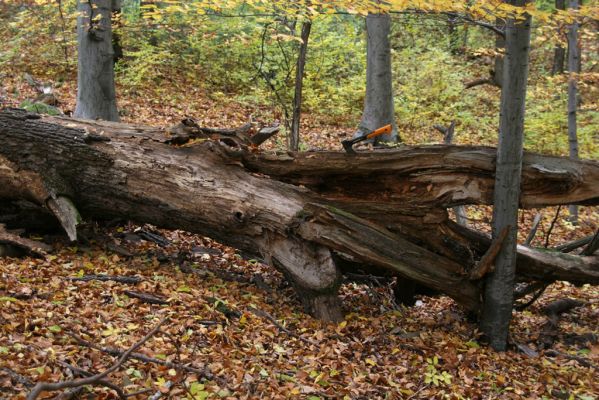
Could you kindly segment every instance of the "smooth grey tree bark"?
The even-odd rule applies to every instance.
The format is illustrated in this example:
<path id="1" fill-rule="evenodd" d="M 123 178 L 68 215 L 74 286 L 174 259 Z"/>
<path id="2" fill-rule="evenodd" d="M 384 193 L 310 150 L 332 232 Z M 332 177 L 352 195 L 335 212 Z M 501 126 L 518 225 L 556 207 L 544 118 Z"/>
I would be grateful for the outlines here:
<path id="1" fill-rule="evenodd" d="M 565 48 L 561 44 L 557 44 L 554 49 L 554 56 L 551 73 L 552 77 L 554 75 L 560 74 L 564 72 L 564 68 L 566 52 Z M 565 10 L 566 6 L 566 0 L 555 0 L 555 6 L 557 10 Z"/>
<path id="2" fill-rule="evenodd" d="M 389 14 L 368 14 L 366 18 L 367 48 L 367 69 L 366 92 L 364 109 L 359 128 L 360 135 L 371 131 L 388 124 L 392 125 L 393 129 L 391 133 L 377 137 L 374 141 L 396 142 L 401 140 L 398 134 L 394 116 L 394 108 L 392 82 L 391 51 L 389 36 L 391 24 L 391 18 Z"/>
<path id="3" fill-rule="evenodd" d="M 495 50 L 499 53 L 495 56 L 494 63 L 494 67 L 492 76 L 494 85 L 502 89 L 504 74 L 504 55 L 500 53 L 503 52 L 505 47 L 505 38 L 500 35 L 495 35 Z M 497 17 L 496 22 L 497 26 L 503 24 L 503 20 Z"/>
<path id="4" fill-rule="evenodd" d="M 576 160 L 579 158 L 577 131 L 577 107 L 578 103 L 577 76 L 579 72 L 580 58 L 578 42 L 578 24 L 575 20 L 569 27 L 568 32 L 568 70 L 569 74 L 568 85 L 568 131 L 569 153 L 570 158 Z M 578 207 L 574 205 L 569 206 L 570 221 L 574 223 L 578 223 Z M 570 0 L 569 5 L 570 9 L 579 9 L 579 0 Z"/>
<path id="5" fill-rule="evenodd" d="M 480 325 L 491 346 L 498 351 L 505 351 L 513 304 L 513 294 L 517 249 L 517 229 L 522 165 L 525 104 L 527 86 L 530 43 L 531 18 L 528 16 L 523 20 L 508 19 L 506 25 L 506 52 L 504 60 L 504 74 L 501 101 L 499 140 L 496 165 L 493 218 L 493 239 L 498 238 L 505 229 L 509 231 L 495 260 L 495 268 L 486 281 L 483 311 Z M 529 0 L 510 0 L 506 2 L 515 6 L 524 6 Z"/>
<path id="6" fill-rule="evenodd" d="M 119 117 L 116 102 L 116 97 L 114 79 L 114 54 L 112 42 L 111 17 L 113 1 L 109 0 L 78 0 L 78 7 L 79 16 L 77 22 L 78 44 L 78 83 L 77 102 L 74 116 L 83 119 L 101 119 L 111 121 L 119 121 Z"/>
<path id="7" fill-rule="evenodd" d="M 295 88 L 293 110 L 290 139 L 290 150 L 295 151 L 299 151 L 300 133 L 300 123 L 302 99 L 303 82 L 303 78 L 307 54 L 308 42 L 312 24 L 311 21 L 306 21 L 302 23 L 301 34 L 301 41 L 296 67 Z"/>

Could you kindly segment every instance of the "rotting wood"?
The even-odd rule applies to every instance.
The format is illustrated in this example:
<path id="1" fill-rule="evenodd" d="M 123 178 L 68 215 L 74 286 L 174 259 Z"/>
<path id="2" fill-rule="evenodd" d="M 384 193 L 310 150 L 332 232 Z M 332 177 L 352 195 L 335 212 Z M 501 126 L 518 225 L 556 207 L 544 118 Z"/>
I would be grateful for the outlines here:
<path id="1" fill-rule="evenodd" d="M 361 265 L 369 271 L 410 278 L 423 285 L 446 293 L 470 310 L 479 309 L 480 288 L 468 280 L 468 272 L 491 245 L 491 240 L 475 231 L 458 225 L 449 220 L 446 209 L 457 205 L 490 204 L 492 198 L 495 149 L 486 147 L 421 146 L 355 154 L 352 158 L 341 152 L 279 153 L 253 152 L 210 140 L 186 147 L 176 147 L 165 144 L 166 132 L 158 128 L 55 117 L 35 117 L 21 111 L 7 110 L 0 113 L 0 200 L 25 199 L 44 208 L 50 192 L 70 199 L 84 218 L 112 219 L 124 218 L 161 227 L 199 233 L 267 261 L 281 270 L 297 291 L 307 311 L 323 319 L 337 320 L 341 318 L 340 301 L 336 294 L 343 277 L 336 260 L 343 259 L 350 265 Z M 599 163 L 530 154 L 524 156 L 521 206 L 526 208 L 562 204 L 599 204 Z M 517 275 L 521 281 L 569 280 L 575 283 L 599 283 L 599 269 L 596 256 L 591 257 L 546 253 L 533 249 L 519 248 Z M 90 132 L 110 140 L 84 141 Z M 50 186 L 57 181 L 62 188 Z"/>

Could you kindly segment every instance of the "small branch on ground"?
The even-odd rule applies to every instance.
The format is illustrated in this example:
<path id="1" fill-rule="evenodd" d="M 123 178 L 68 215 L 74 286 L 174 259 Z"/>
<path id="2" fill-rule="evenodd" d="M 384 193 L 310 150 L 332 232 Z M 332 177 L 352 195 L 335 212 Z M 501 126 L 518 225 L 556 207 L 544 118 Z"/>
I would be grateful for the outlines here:
<path id="1" fill-rule="evenodd" d="M 90 281 L 114 281 L 119 283 L 130 284 L 138 284 L 143 280 L 139 277 L 135 276 L 123 276 L 107 275 L 101 274 L 99 275 L 93 274 L 89 275 L 85 275 L 81 277 L 71 277 L 67 279 L 74 281 L 81 281 L 85 282 Z"/>
<path id="2" fill-rule="evenodd" d="M 564 253 L 569 253 L 575 250 L 588 244 L 592 241 L 595 236 L 596 235 L 592 235 L 586 237 L 569 242 L 555 247 L 555 250 L 557 250 Z"/>
<path id="3" fill-rule="evenodd" d="M 157 296 L 151 294 L 134 291 L 126 290 L 122 292 L 129 297 L 138 299 L 145 303 L 152 304 L 164 305 L 169 304 L 167 301 Z"/>
<path id="4" fill-rule="evenodd" d="M 152 363 L 165 366 L 166 368 L 194 373 L 201 377 L 211 380 L 215 378 L 209 371 L 200 369 L 155 358 L 144 355 L 144 354 L 134 352 L 129 355 L 129 358 L 144 362 Z M 72 332 L 66 332 L 67 335 L 71 337 L 82 346 L 91 348 L 112 356 L 122 356 L 125 352 L 124 350 L 112 347 L 101 347 L 84 339 Z"/>
<path id="5" fill-rule="evenodd" d="M 26 387 L 33 387 L 34 383 L 26 377 L 22 375 L 7 367 L 0 367 L 0 372 L 2 372 L 8 375 L 11 379 L 12 380 Z"/>
<path id="6" fill-rule="evenodd" d="M 5 225 L 0 223 L 0 243 L 5 243 L 13 245 L 22 248 L 39 257 L 44 257 L 46 253 L 52 251 L 52 246 L 46 244 L 41 242 L 20 237 L 19 235 L 10 231 L 5 229 Z"/>
<path id="7" fill-rule="evenodd" d="M 517 304 L 513 307 L 518 311 L 522 311 L 524 310 L 534 303 L 545 291 L 549 285 L 550 284 L 545 284 L 541 287 L 540 287 L 530 300 L 525 303 L 519 304 Z"/>
<path id="8" fill-rule="evenodd" d="M 596 233 L 593 237 L 589 244 L 587 246 L 581 253 L 581 255 L 586 256 L 592 256 L 599 248 L 599 228 Z"/>
<path id="9" fill-rule="evenodd" d="M 309 339 L 305 338 L 294 332 L 281 325 L 274 317 L 265 311 L 252 307 L 248 307 L 248 311 L 259 317 L 267 319 L 270 322 L 278 329 L 283 332 L 292 337 L 294 337 L 306 343 L 316 346 L 319 344 Z"/>
<path id="10" fill-rule="evenodd" d="M 471 81 L 464 84 L 466 90 L 467 89 L 468 89 L 486 84 L 494 85 L 493 79 L 489 78 L 480 78 Z"/>
<path id="11" fill-rule="evenodd" d="M 588 368 L 595 368 L 594 364 L 588 360 L 582 357 L 568 354 L 557 351 L 557 350 L 550 349 L 545 351 L 544 355 L 551 357 L 555 357 L 560 356 L 570 360 L 573 360 L 577 362 L 581 365 Z"/>
<path id="12" fill-rule="evenodd" d="M 132 353 L 140 347 L 153 336 L 168 319 L 168 317 L 165 317 L 141 339 L 124 352 L 114 364 L 103 372 L 88 377 L 53 383 L 47 382 L 38 382 L 33 388 L 27 397 L 27 400 L 36 400 L 41 393 L 51 391 L 59 391 L 65 389 L 74 388 L 87 385 L 103 385 L 104 379 L 111 373 L 117 370 L 121 365 L 125 363 Z"/>

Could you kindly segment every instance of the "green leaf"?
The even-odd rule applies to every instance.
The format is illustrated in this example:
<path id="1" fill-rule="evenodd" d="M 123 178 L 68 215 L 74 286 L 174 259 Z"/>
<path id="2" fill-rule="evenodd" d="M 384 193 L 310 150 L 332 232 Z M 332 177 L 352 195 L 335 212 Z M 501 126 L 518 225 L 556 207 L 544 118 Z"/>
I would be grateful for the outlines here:
<path id="1" fill-rule="evenodd" d="M 177 292 L 191 293 L 191 288 L 187 286 L 184 285 L 177 288 Z"/>
<path id="2" fill-rule="evenodd" d="M 52 325 L 54 326 L 50 326 L 48 329 L 52 332 L 58 333 L 62 331 L 62 328 L 58 325 Z"/>
<path id="3" fill-rule="evenodd" d="M 15 297 L 4 296 L 0 296 L 0 302 L 18 302 L 18 299 L 14 298 Z"/>
<path id="4" fill-rule="evenodd" d="M 9 353 L 9 349 L 8 347 L 0 346 L 0 354 L 7 354 Z"/>

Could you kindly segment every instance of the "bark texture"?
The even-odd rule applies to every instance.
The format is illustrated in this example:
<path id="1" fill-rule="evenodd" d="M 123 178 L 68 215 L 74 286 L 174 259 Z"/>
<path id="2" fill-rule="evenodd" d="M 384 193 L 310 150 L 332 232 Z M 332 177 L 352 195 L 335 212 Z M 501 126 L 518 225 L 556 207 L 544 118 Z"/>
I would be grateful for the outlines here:
<path id="1" fill-rule="evenodd" d="M 116 97 L 114 79 L 114 54 L 112 40 L 111 15 L 113 4 L 113 0 L 78 0 L 78 8 L 79 16 L 77 20 L 78 60 L 78 87 L 76 108 L 74 114 L 76 118 L 91 119 L 101 119 L 109 121 L 119 121 L 119 117 L 116 104 Z"/>
<path id="2" fill-rule="evenodd" d="M 367 68 L 366 91 L 364 109 L 359 129 L 362 135 L 390 123 L 393 128 L 392 133 L 379 136 L 374 141 L 398 142 L 399 138 L 395 121 L 392 81 L 391 50 L 389 37 L 391 25 L 391 18 L 389 14 L 368 14 L 366 18 L 367 48 Z"/>
<path id="3" fill-rule="evenodd" d="M 301 34 L 301 40 L 296 67 L 295 87 L 293 113 L 290 138 L 290 149 L 293 151 L 299 151 L 300 135 L 300 123 L 302 99 L 303 82 L 303 78 L 307 55 L 308 43 L 312 22 L 310 21 L 306 21 L 302 23 Z"/>
<path id="4" fill-rule="evenodd" d="M 343 152 L 261 153 L 211 140 L 183 148 L 169 144 L 171 137 L 167 130 L 114 123 L 32 115 L 22 111 L 8 110 L 0 113 L 0 201 L 26 201 L 48 209 L 58 216 L 63 226 L 72 227 L 76 210 L 85 218 L 122 218 L 203 234 L 263 259 L 280 269 L 294 286 L 307 311 L 328 321 L 341 319 L 341 305 L 336 293 L 343 271 L 365 271 L 399 276 L 448 294 L 470 311 L 480 310 L 481 280 L 471 280 L 470 273 L 490 247 L 490 238 L 450 221 L 446 209 L 461 204 L 492 204 L 496 150 L 487 147 L 429 146 L 348 155 Z M 527 154 L 524 162 L 521 203 L 523 207 L 573 203 L 599 204 L 599 163 Z M 561 261 L 531 248 L 518 252 L 518 280 L 550 281 L 558 279 L 581 283 L 599 283 L 599 267 L 596 257 L 569 256 Z M 68 206 L 51 207 L 55 203 Z"/>
<path id="5" fill-rule="evenodd" d="M 569 75 L 568 82 L 568 132 L 569 154 L 570 158 L 574 159 L 578 159 L 579 155 L 577 129 L 577 117 L 578 95 L 577 81 L 579 72 L 580 58 L 578 42 L 578 24 L 575 20 L 569 27 L 568 32 L 568 71 Z M 576 223 L 578 222 L 578 208 L 574 205 L 569 205 L 570 221 Z M 579 8 L 579 0 L 570 0 L 569 4 L 569 8 L 576 10 Z"/>
<path id="6" fill-rule="evenodd" d="M 554 49 L 554 57 L 552 66 L 551 75 L 555 75 L 560 74 L 564 72 L 565 59 L 566 55 L 566 50 L 561 44 L 557 44 Z M 555 6 L 557 10 L 566 10 L 566 0 L 555 0 Z"/>
<path id="7" fill-rule="evenodd" d="M 530 16 L 523 21 L 508 19 L 506 26 L 506 49 L 501 101 L 500 128 L 495 181 L 493 220 L 493 238 L 499 237 L 504 229 L 509 230 L 495 261 L 495 270 L 489 274 L 486 283 L 483 315 L 481 321 L 481 328 L 493 348 L 504 352 L 507 345 L 507 338 L 513 305 L 513 292 L 515 277 L 517 252 L 518 208 L 520 193 L 523 147 L 524 120 L 530 44 Z M 528 0 L 515 0 L 507 2 L 516 6 L 524 6 Z"/>

